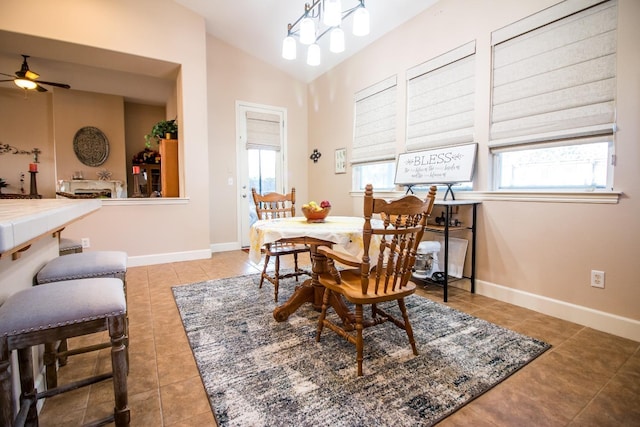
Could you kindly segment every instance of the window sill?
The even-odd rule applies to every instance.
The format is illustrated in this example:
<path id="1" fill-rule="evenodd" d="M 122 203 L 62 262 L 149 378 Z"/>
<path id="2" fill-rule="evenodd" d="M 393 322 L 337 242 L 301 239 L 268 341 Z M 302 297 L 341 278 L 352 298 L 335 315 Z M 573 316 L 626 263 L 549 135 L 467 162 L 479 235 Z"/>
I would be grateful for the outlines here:
<path id="1" fill-rule="evenodd" d="M 177 205 L 186 204 L 191 200 L 187 197 L 188 198 L 171 197 L 167 198 L 157 197 L 152 198 L 123 198 L 101 199 L 103 203 L 103 206 L 114 206 L 137 205 Z"/>
<path id="2" fill-rule="evenodd" d="M 546 202 L 559 203 L 609 204 L 617 204 L 623 193 L 612 191 L 595 191 L 591 192 L 585 191 L 471 191 L 462 190 L 458 191 L 454 191 L 455 200 L 492 201 Z M 405 196 L 405 191 L 376 191 L 375 194 L 384 198 L 395 198 Z M 364 192 L 351 191 L 350 195 L 354 197 L 362 197 Z M 437 200 L 441 200 L 445 192 L 439 191 L 437 195 Z M 418 197 L 426 196 L 426 192 L 415 192 Z M 453 200 L 449 195 L 446 200 Z"/>
<path id="3" fill-rule="evenodd" d="M 546 202 L 559 203 L 575 203 L 616 204 L 619 202 L 622 192 L 608 191 L 595 191 L 591 192 L 585 191 L 485 191 L 463 191 L 455 193 L 456 200 L 502 201 Z"/>

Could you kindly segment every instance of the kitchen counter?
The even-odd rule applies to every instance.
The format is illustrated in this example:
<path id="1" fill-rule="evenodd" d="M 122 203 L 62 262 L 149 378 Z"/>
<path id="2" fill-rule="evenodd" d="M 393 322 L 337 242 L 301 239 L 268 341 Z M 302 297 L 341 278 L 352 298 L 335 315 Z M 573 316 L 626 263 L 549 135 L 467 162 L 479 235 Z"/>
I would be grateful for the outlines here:
<path id="1" fill-rule="evenodd" d="M 79 200 L 61 199 L 2 199 L 0 203 L 0 258 L 19 249 L 33 240 L 61 229 L 66 225 L 100 208 L 102 202 L 98 199 Z"/>

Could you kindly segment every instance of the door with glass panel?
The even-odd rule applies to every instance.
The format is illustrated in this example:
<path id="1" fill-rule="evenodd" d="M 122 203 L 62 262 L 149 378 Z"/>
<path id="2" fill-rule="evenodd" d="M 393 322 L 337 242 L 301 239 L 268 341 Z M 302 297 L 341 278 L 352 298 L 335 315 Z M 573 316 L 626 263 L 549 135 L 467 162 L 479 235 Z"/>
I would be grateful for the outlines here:
<path id="1" fill-rule="evenodd" d="M 237 109 L 239 174 L 238 178 L 240 217 L 240 240 L 242 247 L 249 247 L 249 232 L 251 225 L 258 219 L 256 214 L 250 190 L 255 187 L 258 193 L 263 194 L 270 192 L 284 193 L 286 187 L 284 170 L 285 146 L 286 139 L 285 130 L 286 109 L 253 104 L 237 103 Z"/>

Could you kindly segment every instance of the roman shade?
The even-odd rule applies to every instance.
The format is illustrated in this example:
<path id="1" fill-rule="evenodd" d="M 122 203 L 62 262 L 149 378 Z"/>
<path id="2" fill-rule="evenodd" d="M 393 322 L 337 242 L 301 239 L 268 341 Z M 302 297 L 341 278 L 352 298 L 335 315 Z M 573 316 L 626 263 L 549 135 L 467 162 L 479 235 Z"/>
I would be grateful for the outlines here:
<path id="1" fill-rule="evenodd" d="M 281 123 L 280 116 L 276 114 L 265 113 L 253 111 L 246 111 L 247 138 L 246 149 L 264 149 L 278 151 L 281 149 Z"/>
<path id="2" fill-rule="evenodd" d="M 355 93 L 355 110 L 354 139 L 351 160 L 352 164 L 394 159 L 395 155 L 397 100 L 397 77 L 393 76 L 374 85 Z"/>
<path id="3" fill-rule="evenodd" d="M 491 147 L 507 146 L 612 133 L 615 129 L 616 49 L 617 1 L 575 0 L 563 2 L 492 33 L 493 59 L 493 83 L 490 143 Z"/>
<path id="4" fill-rule="evenodd" d="M 407 131 L 406 150 L 409 151 L 474 141 L 475 67 L 475 40 L 455 49 L 407 70 Z"/>

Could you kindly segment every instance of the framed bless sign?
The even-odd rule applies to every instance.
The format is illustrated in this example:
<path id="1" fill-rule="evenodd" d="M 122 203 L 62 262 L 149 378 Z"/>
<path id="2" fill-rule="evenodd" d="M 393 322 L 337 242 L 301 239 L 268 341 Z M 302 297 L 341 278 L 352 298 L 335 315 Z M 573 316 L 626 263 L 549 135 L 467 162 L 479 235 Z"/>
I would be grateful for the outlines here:
<path id="1" fill-rule="evenodd" d="M 396 169 L 395 184 L 409 186 L 421 184 L 452 184 L 471 181 L 473 176 L 477 149 L 477 143 L 444 147 L 421 151 L 404 153 L 399 155 Z"/>

